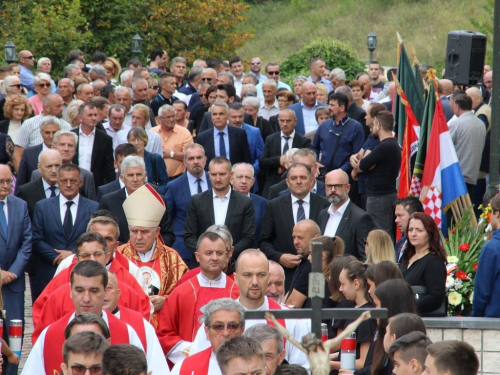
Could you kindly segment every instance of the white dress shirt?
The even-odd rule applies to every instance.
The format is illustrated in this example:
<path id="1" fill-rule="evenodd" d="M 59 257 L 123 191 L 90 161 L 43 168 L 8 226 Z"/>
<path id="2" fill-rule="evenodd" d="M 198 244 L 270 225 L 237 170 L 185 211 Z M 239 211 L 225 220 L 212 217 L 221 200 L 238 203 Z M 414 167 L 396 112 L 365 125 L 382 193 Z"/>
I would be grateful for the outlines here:
<path id="1" fill-rule="evenodd" d="M 89 135 L 85 135 L 82 131 L 80 125 L 79 132 L 79 145 L 78 158 L 79 166 L 89 171 L 91 170 L 91 160 L 95 137 L 96 128 L 95 127 Z"/>
<path id="2" fill-rule="evenodd" d="M 65 213 L 66 215 L 67 207 L 66 202 L 68 202 L 68 199 L 61 194 L 59 196 L 60 203 L 60 207 L 61 223 L 64 223 Z M 79 202 L 79 194 L 74 198 L 72 199 L 73 203 L 70 208 L 72 216 L 73 225 L 74 225 L 77 213 L 77 209 Z"/>
<path id="3" fill-rule="evenodd" d="M 334 237 L 335 236 L 343 215 L 346 209 L 348 204 L 350 203 L 350 198 L 340 207 L 335 212 L 332 204 L 328 209 L 329 218 L 327 223 L 325 227 L 324 236 Z"/>
<path id="4" fill-rule="evenodd" d="M 295 135 L 295 130 L 290 134 L 290 139 L 289 137 L 288 141 L 283 137 L 287 136 L 281 131 L 281 155 L 283 152 L 283 150 L 286 142 L 288 142 L 288 148 L 289 150 L 292 149 L 293 140 Z"/>
<path id="5" fill-rule="evenodd" d="M 225 221 L 227 213 L 230 197 L 231 193 L 231 189 L 230 187 L 227 193 L 224 197 L 220 198 L 213 192 L 214 217 L 215 221 L 214 225 L 225 225 Z"/>
<path id="6" fill-rule="evenodd" d="M 227 281 L 227 277 L 225 273 L 221 271 L 221 274 L 217 279 L 213 280 L 211 280 L 207 278 L 200 271 L 200 273 L 196 275 L 199 283 L 200 287 L 215 288 L 225 288 L 226 286 Z"/>
<path id="7" fill-rule="evenodd" d="M 111 125 L 110 122 L 106 122 L 108 123 L 103 124 L 103 126 L 107 134 L 112 137 L 113 141 L 113 151 L 118 145 L 117 140 L 117 136 L 120 130 L 130 130 L 131 128 L 127 125 L 122 124 L 122 126 L 119 130 L 115 130 Z"/>
<path id="8" fill-rule="evenodd" d="M 303 201 L 302 207 L 303 207 L 305 215 L 305 219 L 309 219 L 310 213 L 310 192 L 306 197 L 302 199 Z M 294 218 L 294 222 L 297 223 L 297 211 L 300 205 L 297 201 L 300 199 L 296 198 L 292 193 L 291 197 L 292 203 L 292 209 Z"/>

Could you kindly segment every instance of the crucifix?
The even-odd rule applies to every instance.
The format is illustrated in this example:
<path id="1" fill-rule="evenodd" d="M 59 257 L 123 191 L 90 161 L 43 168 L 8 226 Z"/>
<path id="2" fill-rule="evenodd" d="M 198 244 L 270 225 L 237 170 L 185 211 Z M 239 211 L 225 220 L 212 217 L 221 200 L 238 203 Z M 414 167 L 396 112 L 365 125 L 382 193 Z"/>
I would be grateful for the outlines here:
<path id="1" fill-rule="evenodd" d="M 322 244 L 318 242 L 312 242 L 312 265 L 311 272 L 309 276 L 309 286 L 308 295 L 311 299 L 312 305 L 312 309 L 279 310 L 257 311 L 245 311 L 245 319 L 267 319 L 272 321 L 281 334 L 300 350 L 306 354 L 315 375 L 328 375 L 330 370 L 329 363 L 329 358 L 330 350 L 357 328 L 361 322 L 367 319 L 387 318 L 387 309 L 372 309 L 346 308 L 322 309 L 322 300 L 325 295 L 325 280 L 322 271 Z M 323 343 L 319 338 L 321 338 L 321 323 L 323 319 L 358 319 L 352 323 L 337 337 Z M 312 333 L 303 337 L 301 343 L 288 332 L 276 319 L 311 319 L 311 329 Z"/>

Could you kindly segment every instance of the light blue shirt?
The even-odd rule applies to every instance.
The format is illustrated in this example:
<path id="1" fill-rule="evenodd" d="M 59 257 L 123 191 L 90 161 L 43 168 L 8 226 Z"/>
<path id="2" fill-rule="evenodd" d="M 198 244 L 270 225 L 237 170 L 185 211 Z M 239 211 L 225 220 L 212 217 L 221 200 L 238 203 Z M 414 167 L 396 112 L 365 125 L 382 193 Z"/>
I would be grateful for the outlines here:
<path id="1" fill-rule="evenodd" d="M 215 155 L 216 157 L 220 157 L 220 150 L 219 146 L 220 142 L 220 136 L 219 134 L 220 130 L 218 130 L 214 125 L 214 143 Z M 226 152 L 226 157 L 229 161 L 230 159 L 230 154 L 228 129 L 228 125 L 226 125 L 226 126 L 222 131 L 224 134 L 224 141 Z"/>
<path id="2" fill-rule="evenodd" d="M 321 83 L 327 86 L 328 92 L 329 94 L 332 90 L 333 92 L 333 88 L 332 85 L 330 81 L 322 77 L 321 76 L 321 80 L 318 82 L 313 81 L 311 75 L 306 79 L 310 82 L 315 83 L 313 84 L 320 83 Z"/>
<path id="3" fill-rule="evenodd" d="M 198 194 L 198 185 L 197 180 L 198 178 L 194 176 L 188 171 L 187 173 L 188 183 L 190 190 L 191 196 Z M 206 176 L 206 173 L 203 173 L 201 177 L 199 177 L 201 180 L 201 184 L 202 192 L 208 190 L 208 184 Z"/>
<path id="4" fill-rule="evenodd" d="M 252 71 L 251 71 L 248 73 L 254 76 L 258 79 L 259 83 L 263 83 L 264 82 L 268 79 L 266 75 L 262 74 L 258 74 L 260 75 L 258 76 Z"/>
<path id="5" fill-rule="evenodd" d="M 33 73 L 25 67 L 21 65 L 19 65 L 20 69 L 20 80 L 23 86 L 27 88 L 28 90 L 32 90 L 34 87 L 34 81 L 35 77 Z"/>
<path id="6" fill-rule="evenodd" d="M 52 192 L 50 189 L 51 185 L 49 185 L 42 177 L 42 181 L 44 190 L 46 197 L 46 198 L 50 198 L 52 193 Z M 56 186 L 55 192 L 56 196 L 59 195 L 60 191 L 57 185 Z"/>
<path id="7" fill-rule="evenodd" d="M 303 101 L 301 101 L 301 106 L 303 117 L 305 133 L 306 134 L 312 131 L 317 130 L 318 126 L 319 126 L 316 120 L 316 110 L 319 106 L 317 100 L 313 108 L 309 109 L 304 106 Z"/>

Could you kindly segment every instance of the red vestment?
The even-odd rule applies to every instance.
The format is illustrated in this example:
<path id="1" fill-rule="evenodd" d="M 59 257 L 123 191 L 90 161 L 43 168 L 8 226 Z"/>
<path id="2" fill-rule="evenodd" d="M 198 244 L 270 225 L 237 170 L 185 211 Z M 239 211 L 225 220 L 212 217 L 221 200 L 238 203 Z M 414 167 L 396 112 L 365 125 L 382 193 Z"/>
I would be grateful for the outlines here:
<path id="1" fill-rule="evenodd" d="M 177 282 L 176 287 L 177 287 L 187 281 L 193 277 L 197 275 L 201 272 L 201 268 L 200 267 L 196 267 L 196 268 L 190 270 L 181 277 L 181 279 Z M 234 274 L 230 273 L 232 274 L 226 274 L 227 277 L 233 280 L 234 280 Z"/>
<path id="2" fill-rule="evenodd" d="M 43 352 L 45 372 L 47 374 L 62 374 L 61 365 L 63 362 L 62 348 L 65 341 L 64 335 L 64 331 L 69 322 L 74 311 L 73 311 L 52 324 L 51 324 L 46 333 Z M 111 335 L 110 339 L 111 345 L 122 344 L 129 344 L 130 340 L 129 339 L 128 328 L 126 324 L 107 311 L 102 311 L 107 314 L 108 324 Z"/>
<path id="3" fill-rule="evenodd" d="M 175 347 L 180 340 L 191 342 L 193 341 L 200 326 L 199 318 L 203 314 L 199 309 L 211 300 L 222 298 L 228 298 L 237 299 L 239 296 L 239 288 L 232 279 L 226 277 L 226 284 L 225 288 L 214 288 L 200 287 L 197 275 L 181 285 L 176 287 L 168 297 L 158 317 L 157 335 L 163 350 L 166 355 Z"/>
<path id="4" fill-rule="evenodd" d="M 61 286 L 70 282 L 70 278 L 71 272 L 76 263 L 73 264 L 56 275 L 45 288 L 33 305 L 32 316 L 34 325 L 36 328 L 41 317 L 42 310 L 51 294 Z M 149 299 L 140 285 L 135 278 L 120 262 L 114 259 L 111 263 L 110 269 L 116 276 L 118 281 L 126 284 L 134 290 L 135 290 L 138 296 L 142 300 L 141 304 L 145 305 L 147 302 L 148 310 L 148 315 L 150 311 L 150 304 Z M 136 310 L 141 312 L 144 310 Z M 149 314 L 147 318 L 149 321 Z"/>
<path id="5" fill-rule="evenodd" d="M 183 361 L 180 368 L 179 375 L 208 374 L 211 355 L 212 351 L 212 346 L 202 351 L 191 356 L 186 357 Z"/>
<path id="6" fill-rule="evenodd" d="M 70 284 L 66 283 L 53 292 L 49 297 L 41 312 L 39 319 L 32 335 L 33 346 L 44 328 L 48 326 L 67 314 L 76 310 L 70 295 L 71 291 Z M 118 288 L 122 291 L 118 303 L 119 305 L 136 311 L 140 311 L 142 317 L 149 318 L 150 314 L 150 309 L 149 300 L 146 295 L 147 305 L 145 305 L 142 296 L 138 296 L 136 292 L 127 285 L 119 281 L 118 284 Z"/>
<path id="7" fill-rule="evenodd" d="M 147 353 L 147 342 L 146 333 L 144 325 L 144 320 L 142 315 L 135 311 L 125 307 L 119 305 L 119 312 L 120 316 L 119 319 L 130 325 L 135 331 L 139 337 L 146 353 Z"/>

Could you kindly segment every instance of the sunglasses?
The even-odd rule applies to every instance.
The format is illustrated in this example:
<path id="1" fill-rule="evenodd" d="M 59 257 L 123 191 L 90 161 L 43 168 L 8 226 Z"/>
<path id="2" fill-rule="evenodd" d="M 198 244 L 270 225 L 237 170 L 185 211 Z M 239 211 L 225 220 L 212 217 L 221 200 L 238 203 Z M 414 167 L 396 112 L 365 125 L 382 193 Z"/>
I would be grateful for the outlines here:
<path id="1" fill-rule="evenodd" d="M 259 65 L 262 63 L 260 62 L 251 62 L 251 65 Z"/>
<path id="2" fill-rule="evenodd" d="M 42 88 L 47 88 L 51 86 L 51 84 L 49 83 L 39 83 L 38 86 Z"/>
<path id="3" fill-rule="evenodd" d="M 211 82 L 212 80 L 212 78 L 202 78 L 202 81 L 206 81 Z"/>
<path id="4" fill-rule="evenodd" d="M 22 84 L 15 84 L 13 85 L 8 86 L 11 87 L 15 87 L 19 89 L 22 89 Z"/>
<path id="5" fill-rule="evenodd" d="M 86 372 L 86 370 L 89 370 L 90 374 L 95 375 L 101 375 L 102 373 L 102 367 L 97 365 L 96 366 L 86 367 L 82 365 L 73 365 L 75 366 L 71 366 L 72 375 L 84 375 Z"/>
<path id="6" fill-rule="evenodd" d="M 279 75 L 280 73 L 280 71 L 269 71 L 271 72 L 267 72 L 267 74 L 272 75 Z"/>
<path id="7" fill-rule="evenodd" d="M 241 325 L 238 323 L 229 323 L 226 325 L 222 323 L 218 323 L 207 327 L 212 329 L 216 332 L 221 332 L 225 329 L 223 328 L 227 328 L 228 331 L 233 332 L 234 332 L 239 329 Z"/>
<path id="8" fill-rule="evenodd" d="M 151 89 L 156 90 L 160 89 L 159 88 L 159 86 L 152 86 Z"/>
<path id="9" fill-rule="evenodd" d="M 22 58 L 29 59 L 35 59 L 35 56 L 31 55 L 33 56 L 25 56 Z"/>

